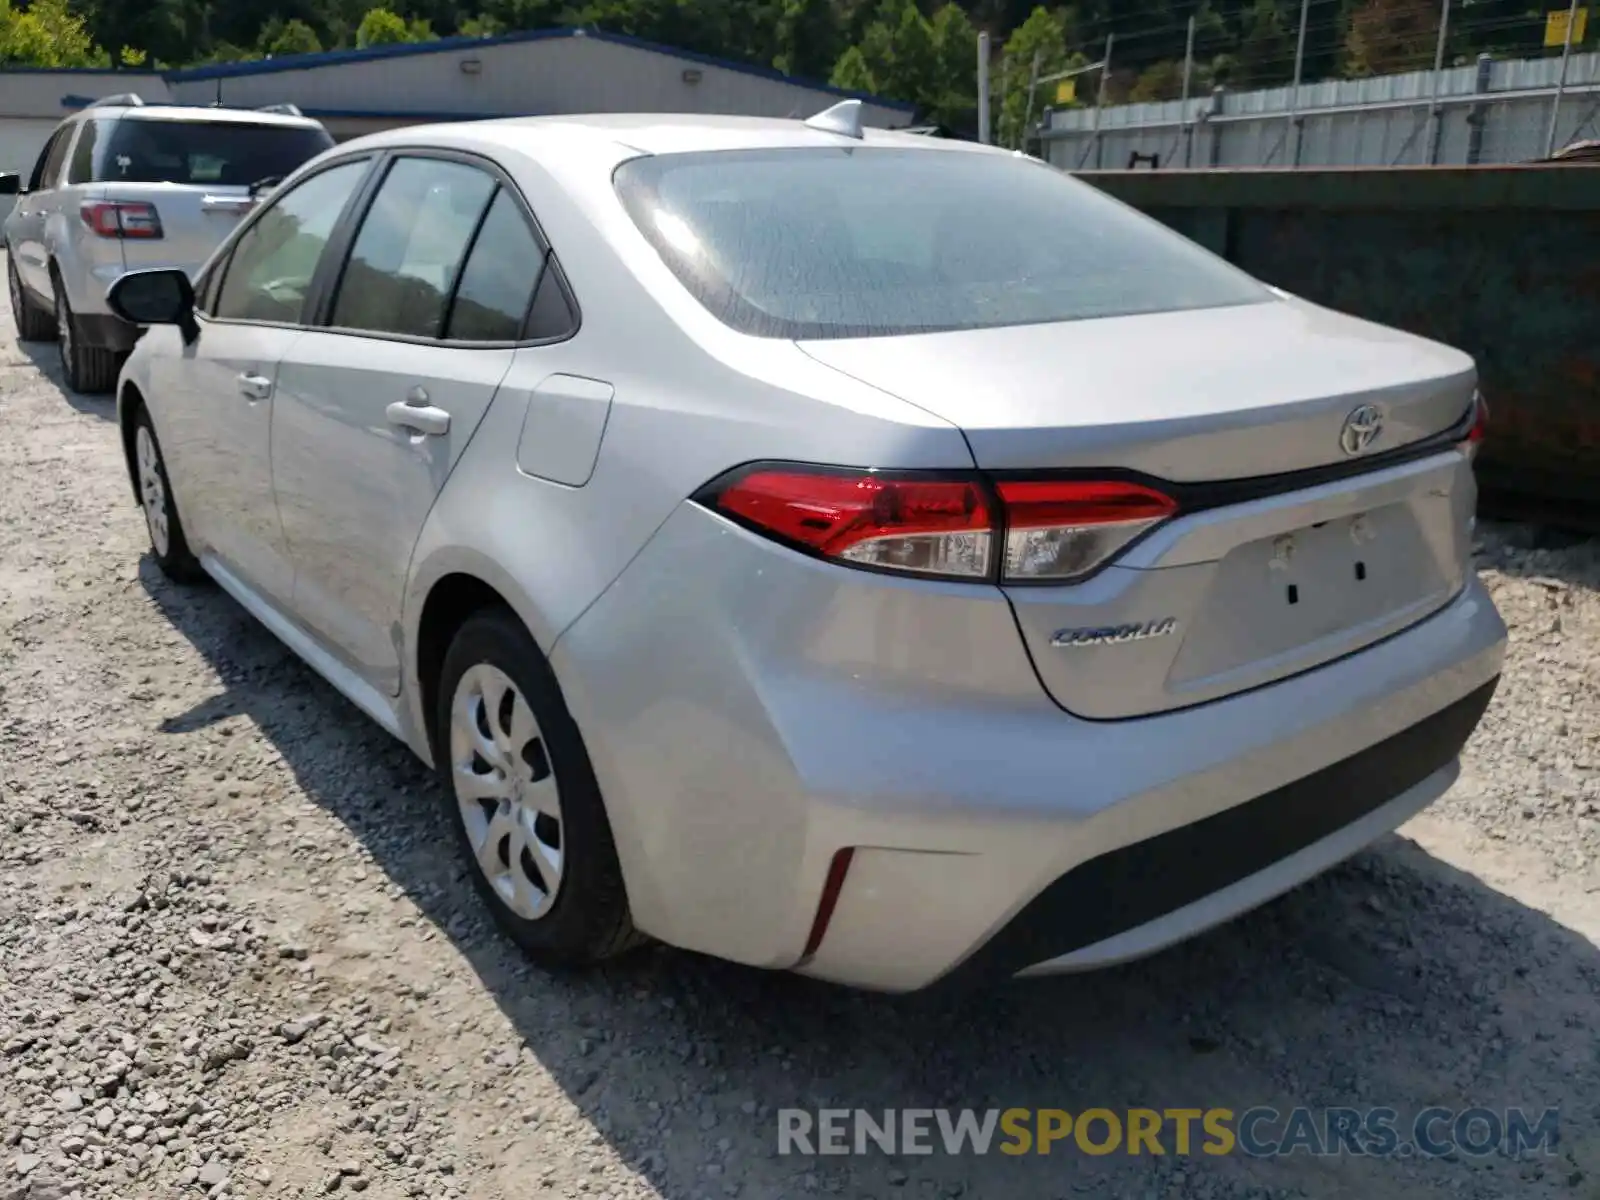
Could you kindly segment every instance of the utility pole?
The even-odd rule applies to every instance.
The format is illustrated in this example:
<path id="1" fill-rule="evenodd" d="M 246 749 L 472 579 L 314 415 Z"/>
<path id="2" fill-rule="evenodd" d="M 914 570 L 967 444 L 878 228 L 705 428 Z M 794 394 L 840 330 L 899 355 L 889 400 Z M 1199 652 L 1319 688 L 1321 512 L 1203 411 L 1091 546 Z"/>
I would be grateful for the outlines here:
<path id="1" fill-rule="evenodd" d="M 1291 166 L 1299 167 L 1302 149 L 1303 119 L 1299 114 L 1300 91 L 1303 77 L 1305 51 L 1307 36 L 1310 0 L 1302 0 L 1289 115 L 1290 131 L 1292 138 L 1292 153 Z"/>
<path id="2" fill-rule="evenodd" d="M 1424 161 L 1429 165 L 1438 165 L 1442 136 L 1443 112 L 1439 102 L 1442 91 L 1442 77 L 1448 37 L 1451 0 L 1442 0 L 1440 21 L 1434 66 L 1433 99 L 1430 114 L 1431 124 Z"/>
<path id="3" fill-rule="evenodd" d="M 1193 124 L 1190 117 L 1189 106 L 1194 65 L 1197 24 L 1196 16 L 1192 14 L 1188 20 L 1185 60 L 1183 72 L 1180 116 L 1181 124 L 1181 133 L 1184 143 L 1184 167 L 1192 166 Z"/>
<path id="4" fill-rule="evenodd" d="M 1571 0 L 1568 17 L 1559 77 L 1552 105 L 1545 149 L 1545 157 L 1548 158 L 1555 153 L 1560 111 L 1562 105 L 1572 50 L 1579 6 L 1578 0 Z"/>
<path id="5" fill-rule="evenodd" d="M 978 141 L 982 144 L 989 144 L 991 139 L 990 118 L 990 66 L 991 38 L 987 30 L 979 33 L 977 41 L 977 131 Z"/>
<path id="6" fill-rule="evenodd" d="M 1093 125 L 1093 146 L 1096 170 L 1101 167 L 1101 135 L 1102 115 L 1106 100 L 1114 43 L 1114 34 L 1108 32 L 1101 68 Z"/>

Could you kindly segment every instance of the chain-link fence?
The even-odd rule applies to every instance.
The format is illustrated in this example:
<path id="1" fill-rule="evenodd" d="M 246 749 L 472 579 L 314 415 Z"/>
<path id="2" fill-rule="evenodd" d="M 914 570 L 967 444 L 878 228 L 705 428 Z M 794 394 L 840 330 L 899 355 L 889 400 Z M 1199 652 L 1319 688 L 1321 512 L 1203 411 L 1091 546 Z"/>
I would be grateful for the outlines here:
<path id="1" fill-rule="evenodd" d="M 1581 49 L 1589 32 L 1586 6 L 1504 17 L 1484 16 L 1490 6 L 1468 0 L 1370 0 L 1350 6 L 1339 0 L 1300 0 L 1298 26 L 1245 39 L 1228 29 L 1227 52 L 1213 53 L 1222 42 L 1192 19 L 1185 31 L 1154 30 L 1130 36 L 1107 34 L 1095 75 L 1078 90 L 1104 103 L 1045 109 L 1035 134 L 1044 157 L 1063 168 L 1458 165 L 1538 160 L 1584 139 L 1600 139 L 1600 54 Z M 1182 58 L 1139 61 L 1139 38 L 1176 40 Z"/>

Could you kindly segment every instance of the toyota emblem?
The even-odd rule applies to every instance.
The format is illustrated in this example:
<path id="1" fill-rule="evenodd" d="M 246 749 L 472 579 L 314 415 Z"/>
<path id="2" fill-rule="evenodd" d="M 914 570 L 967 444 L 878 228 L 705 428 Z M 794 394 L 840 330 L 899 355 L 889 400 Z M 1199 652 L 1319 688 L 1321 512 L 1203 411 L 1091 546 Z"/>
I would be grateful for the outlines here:
<path id="1" fill-rule="evenodd" d="M 1340 434 L 1340 445 L 1345 454 L 1352 457 L 1362 455 L 1374 444 L 1381 434 L 1383 426 L 1383 416 L 1376 405 L 1366 404 L 1356 408 L 1345 418 Z"/>

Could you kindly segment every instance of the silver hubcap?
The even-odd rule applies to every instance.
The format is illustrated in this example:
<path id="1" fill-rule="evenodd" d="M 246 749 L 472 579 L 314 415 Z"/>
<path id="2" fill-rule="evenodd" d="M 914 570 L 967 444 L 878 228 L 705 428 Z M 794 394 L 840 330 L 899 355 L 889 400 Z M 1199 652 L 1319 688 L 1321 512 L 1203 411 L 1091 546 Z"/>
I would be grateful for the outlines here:
<path id="1" fill-rule="evenodd" d="M 159 457 L 149 429 L 141 425 L 136 433 L 136 455 L 141 499 L 153 548 L 160 557 L 168 554 L 170 534 L 165 488 L 159 468 Z"/>
<path id="2" fill-rule="evenodd" d="M 490 664 L 478 664 L 465 673 L 456 689 L 451 708 L 450 745 L 453 786 L 460 813 L 479 868 L 503 901 L 518 916 L 533 920 L 547 914 L 558 893 L 563 871 L 563 833 L 559 791 L 546 746 L 530 707 L 508 675 Z"/>

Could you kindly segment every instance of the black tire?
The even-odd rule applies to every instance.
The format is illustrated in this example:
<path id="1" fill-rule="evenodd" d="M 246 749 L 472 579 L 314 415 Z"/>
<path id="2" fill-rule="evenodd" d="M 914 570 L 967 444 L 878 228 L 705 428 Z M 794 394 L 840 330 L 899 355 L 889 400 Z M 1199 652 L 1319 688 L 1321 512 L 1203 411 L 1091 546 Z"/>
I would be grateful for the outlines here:
<path id="1" fill-rule="evenodd" d="M 566 706 L 550 666 L 521 622 L 507 609 L 496 607 L 477 611 L 463 623 L 447 651 L 438 683 L 433 742 L 444 809 L 470 874 L 498 926 L 536 962 L 553 967 L 585 967 L 618 954 L 645 940 L 633 927 L 609 821 L 583 740 Z M 452 749 L 452 708 L 463 679 L 480 664 L 495 668 L 510 680 L 531 711 L 537 727 L 529 743 L 541 765 L 555 781 L 559 796 L 561 873 L 547 912 L 531 919 L 513 911 L 480 866 L 457 796 Z M 530 756 L 526 746 L 515 750 L 525 763 Z M 487 799 L 484 812 L 494 810 L 495 802 Z M 499 861 L 510 867 L 504 848 Z"/>
<path id="2" fill-rule="evenodd" d="M 87 346 L 83 343 L 80 324 L 71 309 L 63 283 L 58 275 L 54 278 L 56 298 L 56 338 L 60 346 L 64 382 L 69 390 L 82 394 L 104 394 L 114 390 L 121 364 L 121 355 L 108 348 Z"/>
<path id="3" fill-rule="evenodd" d="M 146 408 L 141 404 L 136 411 L 132 444 L 133 471 L 142 511 L 145 516 L 151 556 L 164 574 L 175 581 L 184 583 L 197 582 L 206 578 L 203 569 L 189 547 L 153 424 Z M 145 459 L 145 438 L 153 458 L 150 462 Z M 161 521 L 165 522 L 165 536 L 160 533 Z"/>
<path id="4" fill-rule="evenodd" d="M 40 308 L 28 295 L 23 287 L 12 256 L 8 248 L 7 259 L 8 289 L 18 340 L 34 342 L 55 340 L 56 332 L 55 324 L 50 313 Z"/>

